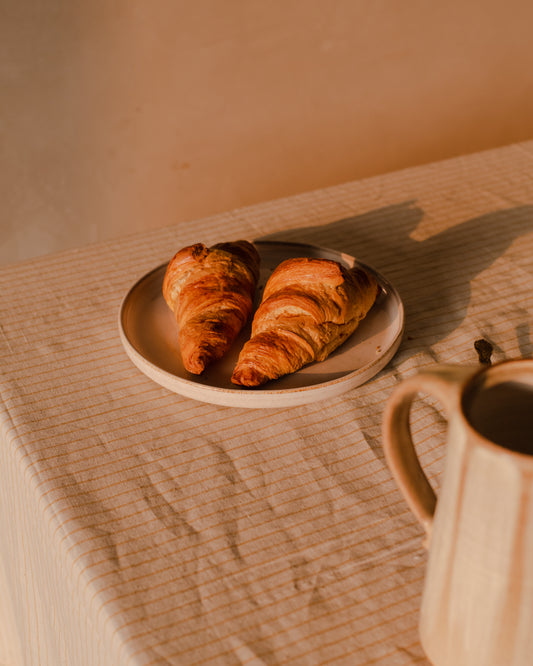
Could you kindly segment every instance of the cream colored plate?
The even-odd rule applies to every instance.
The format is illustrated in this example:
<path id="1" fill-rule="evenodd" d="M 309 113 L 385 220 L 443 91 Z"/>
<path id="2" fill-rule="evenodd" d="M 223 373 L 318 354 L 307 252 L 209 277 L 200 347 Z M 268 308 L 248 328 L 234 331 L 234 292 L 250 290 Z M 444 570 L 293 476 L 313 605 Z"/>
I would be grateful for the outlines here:
<path id="1" fill-rule="evenodd" d="M 230 378 L 240 350 L 250 333 L 249 325 L 241 334 L 225 358 L 211 366 L 200 376 L 195 376 L 184 369 L 181 359 L 177 326 L 174 316 L 162 298 L 162 283 L 167 265 L 159 266 L 139 280 L 127 294 L 121 306 L 119 318 L 120 336 L 125 349 L 132 362 L 151 379 L 174 392 L 198 400 L 219 405 L 258 408 L 288 407 L 330 398 L 362 384 L 374 376 L 391 360 L 400 343 L 404 326 L 403 304 L 395 288 L 379 273 L 348 255 L 331 250 L 303 244 L 265 241 L 255 243 L 261 257 L 261 272 L 257 297 L 259 303 L 266 281 L 276 266 L 287 258 L 303 256 L 332 259 L 351 267 L 357 263 L 375 275 L 382 289 L 372 309 L 349 339 L 323 362 L 311 364 L 297 372 L 254 389 L 246 389 L 232 385 Z"/>

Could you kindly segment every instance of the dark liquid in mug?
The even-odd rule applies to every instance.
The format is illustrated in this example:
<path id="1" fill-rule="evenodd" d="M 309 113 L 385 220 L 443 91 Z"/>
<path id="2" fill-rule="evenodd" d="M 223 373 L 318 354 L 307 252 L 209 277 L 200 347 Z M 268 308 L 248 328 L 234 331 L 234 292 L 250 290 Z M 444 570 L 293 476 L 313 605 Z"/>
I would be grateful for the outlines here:
<path id="1" fill-rule="evenodd" d="M 511 450 L 522 453 L 533 455 L 533 385 L 517 382 L 503 382 L 494 386 L 482 388 L 471 395 L 465 408 L 466 415 L 470 423 L 479 433 L 492 442 Z"/>

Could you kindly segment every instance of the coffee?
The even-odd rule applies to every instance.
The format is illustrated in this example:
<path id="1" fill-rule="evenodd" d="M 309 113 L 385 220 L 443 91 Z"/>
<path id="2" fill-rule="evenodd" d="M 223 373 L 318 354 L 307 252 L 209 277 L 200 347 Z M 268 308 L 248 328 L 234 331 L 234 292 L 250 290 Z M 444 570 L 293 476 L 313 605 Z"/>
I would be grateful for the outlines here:
<path id="1" fill-rule="evenodd" d="M 464 412 L 470 424 L 485 438 L 494 443 L 513 451 L 533 455 L 533 388 L 531 384 L 518 381 L 506 381 L 489 386 L 475 386 L 465 394 L 463 405 Z"/>

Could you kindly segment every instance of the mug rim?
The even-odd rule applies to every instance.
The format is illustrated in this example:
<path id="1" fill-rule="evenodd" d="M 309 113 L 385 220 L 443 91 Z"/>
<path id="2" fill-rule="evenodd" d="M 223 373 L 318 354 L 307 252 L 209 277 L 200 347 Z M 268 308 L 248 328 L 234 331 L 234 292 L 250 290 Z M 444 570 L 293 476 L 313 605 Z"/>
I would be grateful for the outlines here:
<path id="1" fill-rule="evenodd" d="M 509 376 L 505 379 L 509 367 L 518 368 L 523 367 L 524 373 L 529 374 L 531 378 L 530 386 L 533 390 L 533 357 L 531 358 L 507 359 L 480 368 L 464 381 L 460 389 L 459 402 L 460 409 L 459 411 L 463 424 L 467 428 L 470 433 L 474 435 L 478 443 L 488 448 L 497 452 L 518 457 L 519 460 L 528 461 L 533 465 L 533 453 L 521 452 L 508 447 L 493 441 L 478 431 L 472 424 L 467 415 L 465 407 L 468 393 L 474 391 L 476 386 L 480 384 L 482 378 L 490 374 L 496 375 L 500 379 L 489 384 L 482 388 L 489 388 L 508 381 L 516 381 L 516 377 Z"/>

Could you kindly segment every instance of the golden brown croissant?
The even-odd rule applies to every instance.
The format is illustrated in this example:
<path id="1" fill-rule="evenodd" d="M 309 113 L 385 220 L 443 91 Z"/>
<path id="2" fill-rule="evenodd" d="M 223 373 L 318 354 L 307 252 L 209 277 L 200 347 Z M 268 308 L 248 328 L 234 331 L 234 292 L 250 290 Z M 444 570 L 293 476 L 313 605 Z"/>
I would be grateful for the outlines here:
<path id="1" fill-rule="evenodd" d="M 183 248 L 169 262 L 163 282 L 163 297 L 175 314 L 178 324 L 181 355 L 186 370 L 195 374 L 201 374 L 208 364 L 221 358 L 230 347 L 245 324 L 252 310 L 254 294 L 259 275 L 260 257 L 255 247 L 245 240 L 218 244 L 210 248 L 200 243 Z"/>
<path id="2" fill-rule="evenodd" d="M 251 336 L 242 349 L 232 376 L 233 383 L 249 387 L 257 386 L 271 380 L 293 372 L 313 361 L 321 361 L 349 337 L 371 308 L 377 296 L 379 288 L 375 278 L 360 267 L 349 269 L 334 261 L 323 259 L 293 258 L 282 262 L 271 275 L 265 287 L 262 301 L 253 318 Z"/>

